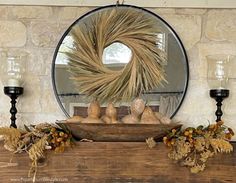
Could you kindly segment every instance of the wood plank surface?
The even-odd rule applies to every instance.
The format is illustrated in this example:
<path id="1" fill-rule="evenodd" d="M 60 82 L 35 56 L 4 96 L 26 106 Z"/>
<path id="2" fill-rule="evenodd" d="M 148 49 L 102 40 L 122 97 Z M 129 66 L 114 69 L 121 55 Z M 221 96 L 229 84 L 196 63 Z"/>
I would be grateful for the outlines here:
<path id="1" fill-rule="evenodd" d="M 231 154 L 223 155 L 220 154 L 209 160 L 208 165 L 205 171 L 198 174 L 191 174 L 187 168 L 178 166 L 172 161 L 168 159 L 167 155 L 168 149 L 162 144 L 158 144 L 155 148 L 151 149 L 148 148 L 145 143 L 139 142 L 79 142 L 75 147 L 67 149 L 64 153 L 47 152 L 47 160 L 38 167 L 36 182 L 58 182 L 81 183 L 151 183 L 236 183 L 236 152 Z M 1 183 L 16 182 L 32 182 L 32 179 L 27 177 L 31 162 L 26 153 L 13 155 L 12 163 L 17 163 L 17 166 L 12 166 L 6 167 L 0 166 L 0 181 Z M 0 150 L 0 165 L 4 162 L 9 162 L 12 156 L 9 151 L 5 150 L 1 143 Z M 234 148 L 236 148 L 236 144 L 234 144 Z"/>

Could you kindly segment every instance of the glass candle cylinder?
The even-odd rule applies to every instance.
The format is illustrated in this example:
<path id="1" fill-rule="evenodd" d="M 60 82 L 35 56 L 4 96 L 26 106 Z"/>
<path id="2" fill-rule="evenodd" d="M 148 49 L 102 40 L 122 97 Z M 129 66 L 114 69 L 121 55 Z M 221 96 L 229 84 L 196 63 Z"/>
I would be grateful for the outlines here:
<path id="1" fill-rule="evenodd" d="M 230 60 L 235 56 L 229 55 L 210 55 L 206 56 L 208 64 L 207 77 L 208 83 L 211 89 L 227 89 L 229 76 L 229 66 Z"/>
<path id="2" fill-rule="evenodd" d="M 24 74 L 26 69 L 26 65 L 25 63 L 27 58 L 27 54 L 25 52 L 21 52 L 9 53 L 3 52 L 1 55 L 1 78 L 4 86 L 7 87 L 22 87 L 24 83 Z"/>

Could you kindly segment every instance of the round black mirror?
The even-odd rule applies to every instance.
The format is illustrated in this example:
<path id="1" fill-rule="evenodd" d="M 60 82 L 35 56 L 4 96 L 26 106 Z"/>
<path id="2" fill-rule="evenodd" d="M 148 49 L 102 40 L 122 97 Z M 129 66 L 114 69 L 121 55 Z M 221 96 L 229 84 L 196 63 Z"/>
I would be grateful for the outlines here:
<path id="1" fill-rule="evenodd" d="M 139 7 L 127 5 L 111 5 L 109 6 L 101 7 L 89 12 L 74 22 L 65 32 L 59 42 L 55 51 L 52 66 L 52 76 L 54 91 L 59 104 L 64 112 L 68 117 L 75 115 L 86 116 L 86 112 L 88 105 L 92 100 L 86 93 L 80 91 L 72 78 L 76 71 L 71 71 L 71 67 L 79 67 L 71 64 L 71 60 L 76 59 L 76 52 L 73 56 L 69 50 L 78 50 L 81 45 L 77 41 L 83 39 L 83 37 L 76 39 L 72 36 L 72 32 L 79 28 L 88 30 L 88 35 L 91 39 L 91 44 L 99 33 L 95 31 L 90 34 L 89 29 L 97 30 L 91 24 L 98 16 L 103 15 L 109 16 L 114 11 L 122 11 L 135 13 L 139 14 L 142 19 L 144 17 L 155 23 L 156 28 L 155 35 L 155 40 L 151 40 L 160 51 L 161 53 L 165 53 L 166 58 L 166 63 L 157 63 L 164 68 L 166 83 L 163 83 L 163 86 L 154 87 L 141 93 L 141 96 L 153 110 L 158 111 L 171 118 L 176 114 L 182 103 L 187 89 L 189 75 L 188 60 L 185 50 L 181 41 L 176 33 L 167 22 L 157 15 L 145 9 Z M 116 40 L 114 35 L 114 41 L 106 40 L 110 44 L 104 45 L 104 49 L 100 50 L 102 56 L 101 60 L 105 67 L 110 68 L 115 72 L 119 72 L 125 69 L 127 64 L 128 65 L 136 54 L 134 49 L 128 45 Z M 84 54 L 88 56 L 93 55 L 94 59 L 97 55 L 92 51 L 86 51 L 85 47 L 89 45 L 95 48 L 97 45 L 83 43 L 84 49 L 83 48 Z M 115 106 L 121 106 L 122 110 L 131 104 L 128 102 L 117 102 Z M 109 101 L 104 101 L 102 107 L 105 107 Z M 120 55 L 120 58 L 114 59 L 113 55 Z M 135 34 L 134 30 L 127 30 L 133 35 Z M 84 76 L 79 71 L 77 77 Z M 129 24 L 126 21 L 119 23 L 121 24 Z M 116 30 L 117 27 L 111 27 L 112 31 Z M 139 50 L 139 55 L 142 55 L 143 50 Z M 88 69 L 88 73 L 92 74 L 92 71 Z M 122 116 L 129 111 L 127 109 L 126 112 L 121 114 Z M 94 65 L 93 72 L 97 71 Z M 85 63 L 80 63 L 83 68 Z M 79 58 L 84 56 L 80 53 Z M 116 49 L 118 54 L 114 54 Z M 123 56 L 119 53 L 123 52 Z M 70 55 L 70 59 L 68 59 L 68 55 Z M 84 78 L 80 78 L 81 82 Z M 115 32 L 119 35 L 120 32 Z M 137 41 L 136 45 L 140 43 Z M 119 60 L 124 57 L 121 61 Z"/>

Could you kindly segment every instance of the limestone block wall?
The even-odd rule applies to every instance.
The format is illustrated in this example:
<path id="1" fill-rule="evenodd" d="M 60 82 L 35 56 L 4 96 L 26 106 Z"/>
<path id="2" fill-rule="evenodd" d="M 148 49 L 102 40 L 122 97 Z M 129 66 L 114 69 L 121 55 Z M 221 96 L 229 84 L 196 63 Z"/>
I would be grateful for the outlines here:
<path id="1" fill-rule="evenodd" d="M 22 50 L 29 53 L 29 58 L 27 61 L 28 70 L 25 82 L 25 94 L 19 98 L 17 106 L 18 110 L 17 121 L 18 126 L 23 126 L 23 124 L 28 124 L 44 122 L 54 122 L 57 120 L 66 119 L 58 104 L 54 96 L 51 79 L 51 66 L 54 50 L 60 38 L 69 25 L 73 23 L 78 17 L 92 9 L 91 7 L 61 7 L 39 6 L 0 6 L 0 51 L 6 51 L 13 52 L 17 50 Z M 180 121 L 187 126 L 195 126 L 199 124 L 207 124 L 214 121 L 215 101 L 209 97 L 208 91 L 209 89 L 207 82 L 207 64 L 205 56 L 212 54 L 231 54 L 236 55 L 236 9 L 180 9 L 158 8 L 150 8 L 150 10 L 158 14 L 170 24 L 175 30 L 181 39 L 186 49 L 189 60 L 190 72 L 190 78 L 188 90 L 183 104 L 175 117 L 176 120 Z M 233 78 L 230 82 L 230 87 L 231 93 L 229 98 L 225 100 L 223 105 L 225 123 L 230 126 L 236 131 L 236 82 Z M 0 126 L 8 126 L 10 122 L 9 117 L 10 99 L 2 92 L 3 86 L 0 81 Z"/>

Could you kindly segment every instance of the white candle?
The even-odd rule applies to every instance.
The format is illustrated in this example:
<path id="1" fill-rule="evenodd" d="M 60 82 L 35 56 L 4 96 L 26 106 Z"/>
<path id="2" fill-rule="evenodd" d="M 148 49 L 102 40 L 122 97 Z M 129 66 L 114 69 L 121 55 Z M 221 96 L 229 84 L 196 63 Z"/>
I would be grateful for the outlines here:
<path id="1" fill-rule="evenodd" d="M 16 79 L 11 79 L 13 78 L 9 79 L 8 78 L 7 86 L 16 87 L 20 87 L 20 81 Z"/>

